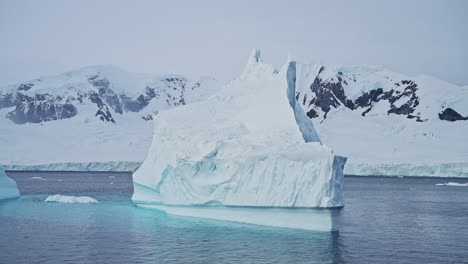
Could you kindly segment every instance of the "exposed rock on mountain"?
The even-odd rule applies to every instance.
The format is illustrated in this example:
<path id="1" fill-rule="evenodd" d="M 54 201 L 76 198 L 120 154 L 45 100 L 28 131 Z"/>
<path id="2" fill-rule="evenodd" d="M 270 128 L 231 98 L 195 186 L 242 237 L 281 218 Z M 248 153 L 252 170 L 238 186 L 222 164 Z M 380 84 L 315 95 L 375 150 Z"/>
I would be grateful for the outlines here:
<path id="1" fill-rule="evenodd" d="M 38 79 L 23 83 L 0 88 L 0 109 L 9 108 L 6 117 L 17 124 L 38 123 L 70 118 L 94 108 L 94 115 L 102 121 L 116 123 L 115 115 L 123 115 L 129 112 L 140 112 L 153 102 L 156 106 L 152 111 L 186 104 L 187 101 L 198 100 L 208 93 L 215 81 L 206 78 L 198 82 L 194 82 L 180 75 L 151 76 L 129 73 L 117 68 L 109 66 L 99 66 L 95 67 L 87 67 L 77 71 L 70 72 L 60 75 Z M 141 118 L 146 118 L 147 114 L 143 114 Z"/>

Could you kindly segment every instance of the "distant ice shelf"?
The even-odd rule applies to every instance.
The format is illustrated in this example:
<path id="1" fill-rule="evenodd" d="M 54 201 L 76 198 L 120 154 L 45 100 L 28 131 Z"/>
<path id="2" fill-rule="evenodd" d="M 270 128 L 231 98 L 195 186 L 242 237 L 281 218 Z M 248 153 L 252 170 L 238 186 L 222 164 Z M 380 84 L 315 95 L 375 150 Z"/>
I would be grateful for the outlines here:
<path id="1" fill-rule="evenodd" d="M 468 162 L 444 162 L 422 163 L 397 163 L 391 162 L 387 163 L 369 162 L 364 162 L 354 161 L 353 158 L 349 158 L 343 171 L 345 175 L 362 176 L 404 176 L 417 177 L 421 176 L 426 177 L 468 177 Z M 88 171 L 98 172 L 102 171 L 123 172 L 135 172 L 141 166 L 142 162 L 116 161 L 111 161 L 107 162 L 87 162 L 75 163 L 77 162 L 62 163 L 19 165 L 9 164 L 3 165 L 5 170 L 18 171 Z"/>
<path id="2" fill-rule="evenodd" d="M 358 162 L 353 161 L 352 157 L 347 164 L 345 170 L 345 174 L 349 175 L 364 176 L 407 176 L 420 177 L 418 176 L 427 177 L 468 177 L 468 162 L 443 162 L 421 163 L 396 163 Z"/>
<path id="3" fill-rule="evenodd" d="M 3 165 L 5 170 L 18 171 L 76 171 L 87 172 L 85 171 L 94 172 L 106 171 L 119 172 L 134 172 L 141 164 L 141 162 L 123 161 L 110 161 L 106 162 L 67 162 L 61 163 L 39 164 L 9 164 Z"/>

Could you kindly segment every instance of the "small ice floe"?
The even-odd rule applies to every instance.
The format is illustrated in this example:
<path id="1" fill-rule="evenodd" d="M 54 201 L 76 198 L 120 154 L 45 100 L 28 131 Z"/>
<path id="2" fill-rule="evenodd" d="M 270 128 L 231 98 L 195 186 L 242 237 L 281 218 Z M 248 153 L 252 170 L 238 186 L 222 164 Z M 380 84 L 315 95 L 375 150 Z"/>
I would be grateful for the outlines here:
<path id="1" fill-rule="evenodd" d="M 113 185 L 114 183 L 115 182 L 111 182 L 110 185 Z"/>
<path id="2" fill-rule="evenodd" d="M 64 180 L 61 179 L 56 180 L 60 182 Z"/>
<path id="3" fill-rule="evenodd" d="M 459 183 L 453 182 L 450 182 L 446 183 L 438 183 L 435 185 L 440 186 L 453 186 L 464 187 L 468 187 L 468 183 Z"/>
<path id="4" fill-rule="evenodd" d="M 40 180 L 46 180 L 44 178 L 37 176 L 33 176 L 35 177 L 31 177 L 31 179 Z"/>
<path id="5" fill-rule="evenodd" d="M 108 176 L 108 178 L 112 179 L 116 177 L 114 176 Z"/>
<path id="6" fill-rule="evenodd" d="M 46 198 L 45 201 L 46 202 L 51 202 L 70 203 L 97 203 L 99 202 L 95 199 L 91 197 L 85 196 L 78 196 L 80 197 L 72 196 L 68 196 L 62 195 L 56 194 L 58 195 L 53 195 Z"/>

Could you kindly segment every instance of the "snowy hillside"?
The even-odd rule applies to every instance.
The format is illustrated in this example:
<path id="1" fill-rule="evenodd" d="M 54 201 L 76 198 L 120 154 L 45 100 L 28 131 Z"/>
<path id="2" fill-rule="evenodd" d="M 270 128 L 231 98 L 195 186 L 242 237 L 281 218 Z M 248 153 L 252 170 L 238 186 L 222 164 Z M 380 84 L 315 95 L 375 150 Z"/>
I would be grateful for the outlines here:
<path id="1" fill-rule="evenodd" d="M 142 162 L 150 143 L 153 124 L 152 119 L 157 111 L 204 99 L 218 87 L 216 80 L 206 77 L 194 82 L 181 75 L 169 75 L 155 76 L 131 73 L 112 66 L 93 66 L 55 76 L 44 77 L 18 84 L 0 87 L 0 145 L 3 149 L 0 153 L 0 164 L 28 165 L 38 164 L 63 163 L 81 163 L 119 161 Z M 82 164 L 77 167 L 87 167 Z"/>
<path id="2" fill-rule="evenodd" d="M 100 121 L 116 123 L 117 116 L 126 113 L 141 112 L 140 116 L 145 119 L 151 119 L 151 114 L 156 110 L 160 110 L 180 105 L 203 98 L 210 93 L 210 87 L 216 87 L 212 79 L 207 78 L 194 82 L 180 75 L 151 76 L 143 74 L 130 73 L 112 66 L 93 66 L 51 77 L 41 78 L 26 82 L 0 88 L 0 109 L 8 109 L 6 117 L 17 124 L 36 123 L 72 118 L 79 115 L 89 117 L 92 112 Z"/>
<path id="3" fill-rule="evenodd" d="M 437 79 L 426 76 L 412 78 L 378 67 L 334 67 L 319 65 L 307 65 L 303 64 L 299 66 L 297 99 L 314 124 L 323 142 L 331 146 L 336 152 L 349 158 L 346 170 L 347 174 L 384 175 L 423 175 L 468 176 L 468 144 L 466 139 L 468 129 L 468 88 L 459 87 Z"/>
<path id="4" fill-rule="evenodd" d="M 298 79 L 299 86 L 301 90 L 296 93 L 296 99 L 301 102 L 309 117 L 321 120 L 326 119 L 329 112 L 336 109 L 355 111 L 362 116 L 391 115 L 397 115 L 420 122 L 428 122 L 436 119 L 448 121 L 455 121 L 468 120 L 467 88 L 456 86 L 429 76 L 423 76 L 412 78 L 378 67 L 331 67 L 320 65 L 311 65 L 303 64 L 300 68 L 301 73 Z"/>

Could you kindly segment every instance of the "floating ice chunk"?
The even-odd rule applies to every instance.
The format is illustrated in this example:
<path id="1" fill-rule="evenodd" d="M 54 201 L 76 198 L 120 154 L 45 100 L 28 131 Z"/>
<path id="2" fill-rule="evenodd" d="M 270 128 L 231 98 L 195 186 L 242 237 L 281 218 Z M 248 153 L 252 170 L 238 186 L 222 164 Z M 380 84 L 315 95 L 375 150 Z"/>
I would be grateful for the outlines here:
<path id="1" fill-rule="evenodd" d="M 44 178 L 36 176 L 32 177 L 31 178 L 31 179 L 40 180 L 46 180 Z"/>
<path id="2" fill-rule="evenodd" d="M 442 186 L 453 186 L 464 187 L 468 187 L 468 183 L 459 183 L 453 182 L 450 182 L 446 183 L 439 183 L 435 185 Z"/>
<path id="3" fill-rule="evenodd" d="M 45 201 L 46 202 L 51 202 L 70 203 L 97 203 L 99 202 L 95 199 L 87 196 L 78 196 L 80 197 L 72 196 L 68 196 L 62 195 L 56 194 L 58 195 L 53 195 L 46 198 Z"/>
<path id="4" fill-rule="evenodd" d="M 15 198 L 19 197 L 20 195 L 15 181 L 9 178 L 5 173 L 4 169 L 0 166 L 0 200 L 4 199 Z"/>

